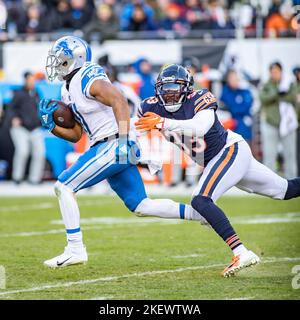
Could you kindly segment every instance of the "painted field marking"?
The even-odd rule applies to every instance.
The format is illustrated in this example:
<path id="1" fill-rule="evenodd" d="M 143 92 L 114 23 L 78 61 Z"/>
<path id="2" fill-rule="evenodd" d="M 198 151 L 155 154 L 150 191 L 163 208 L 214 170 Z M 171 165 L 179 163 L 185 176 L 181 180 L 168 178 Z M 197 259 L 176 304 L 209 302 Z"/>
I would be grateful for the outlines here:
<path id="1" fill-rule="evenodd" d="M 135 226 L 144 227 L 152 223 L 155 223 L 167 225 L 172 225 L 181 224 L 185 222 L 182 220 L 172 219 L 168 219 L 145 217 L 134 217 L 130 218 L 114 217 L 92 217 L 90 218 L 85 218 L 81 219 L 81 225 L 85 225 L 84 230 L 100 230 L 105 228 L 109 228 L 110 226 L 129 227 L 133 225 Z M 285 223 L 291 223 L 300 222 L 300 212 L 289 212 L 291 213 L 267 215 L 246 216 L 234 217 L 230 219 L 233 224 L 262 224 Z M 64 233 L 66 229 L 50 229 L 52 230 L 39 231 L 35 231 L 12 233 L 6 233 L 0 234 L 0 238 L 15 237 L 24 237 L 35 236 Z M 51 220 L 50 224 L 59 225 L 63 225 L 63 220 Z M 199 221 L 192 221 L 197 223 Z M 89 226 L 92 224 L 94 226 Z"/>
<path id="2" fill-rule="evenodd" d="M 4 206 L 0 206 L 0 212 L 21 212 L 33 210 L 50 209 L 57 208 L 59 211 L 58 203 L 49 202 L 45 202 L 43 203 L 28 205 L 22 205 Z M 85 206 L 99 206 L 108 204 L 113 202 L 109 199 L 104 199 L 102 200 L 84 200 L 78 201 L 80 207 Z"/>
<path id="3" fill-rule="evenodd" d="M 77 285 L 87 285 L 96 283 L 101 282 L 108 282 L 137 277 L 145 277 L 155 275 L 173 273 L 178 273 L 182 272 L 221 267 L 224 267 L 224 263 L 215 264 L 204 266 L 200 266 L 182 267 L 174 269 L 160 270 L 141 272 L 134 273 L 121 275 L 117 276 L 107 276 L 98 278 L 67 282 L 62 283 L 48 284 L 43 285 L 29 288 L 20 289 L 0 292 L 0 296 L 4 296 L 9 295 L 30 292 L 34 292 L 47 290 L 57 288 L 64 288 L 71 287 Z M 261 262 L 262 264 L 267 263 L 286 262 L 295 261 L 299 261 L 300 257 L 290 258 L 292 257 L 282 257 L 280 258 L 266 258 Z"/>
<path id="4" fill-rule="evenodd" d="M 203 257 L 207 255 L 205 254 L 199 254 L 195 253 L 193 254 L 185 255 L 181 255 L 173 256 L 170 258 L 181 259 L 190 258 L 194 258 Z"/>

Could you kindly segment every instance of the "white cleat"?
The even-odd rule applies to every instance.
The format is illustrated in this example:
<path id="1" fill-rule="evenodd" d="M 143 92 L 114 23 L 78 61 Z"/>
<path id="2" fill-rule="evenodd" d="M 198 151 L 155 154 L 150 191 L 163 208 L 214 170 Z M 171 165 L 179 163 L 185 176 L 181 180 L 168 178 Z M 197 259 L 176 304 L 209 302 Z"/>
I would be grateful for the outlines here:
<path id="1" fill-rule="evenodd" d="M 222 273 L 223 277 L 229 277 L 234 275 L 239 271 L 247 267 L 249 267 L 257 264 L 260 262 L 260 258 L 255 254 L 252 251 L 248 250 L 247 252 L 233 257 L 231 262 L 229 266 L 227 266 Z"/>
<path id="2" fill-rule="evenodd" d="M 74 253 L 69 247 L 65 247 L 64 253 L 51 259 L 44 261 L 44 265 L 51 268 L 60 268 L 72 265 L 80 264 L 84 264 L 88 261 L 88 257 L 85 246 L 80 252 L 78 252 Z"/>

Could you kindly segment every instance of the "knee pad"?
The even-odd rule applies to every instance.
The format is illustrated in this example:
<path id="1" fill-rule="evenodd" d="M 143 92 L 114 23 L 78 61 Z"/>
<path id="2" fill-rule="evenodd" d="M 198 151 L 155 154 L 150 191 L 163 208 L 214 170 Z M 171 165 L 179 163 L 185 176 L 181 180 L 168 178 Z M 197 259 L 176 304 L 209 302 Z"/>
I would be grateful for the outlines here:
<path id="1" fill-rule="evenodd" d="M 62 192 L 66 192 L 73 193 L 71 189 L 62 183 L 61 183 L 58 179 L 54 185 L 54 190 L 57 197 L 60 198 Z"/>
<path id="2" fill-rule="evenodd" d="M 211 198 L 205 196 L 199 195 L 198 195 L 194 197 L 191 202 L 191 206 L 202 215 L 205 217 L 206 216 L 202 214 L 205 213 L 210 206 L 213 202 Z"/>

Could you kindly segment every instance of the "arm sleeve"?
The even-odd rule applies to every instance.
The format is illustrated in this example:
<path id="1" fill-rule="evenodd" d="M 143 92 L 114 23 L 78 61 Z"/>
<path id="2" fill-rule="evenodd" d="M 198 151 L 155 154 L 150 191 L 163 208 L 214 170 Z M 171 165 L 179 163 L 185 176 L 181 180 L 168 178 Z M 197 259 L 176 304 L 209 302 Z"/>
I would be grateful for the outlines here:
<path id="1" fill-rule="evenodd" d="M 200 112 L 197 112 L 193 118 L 188 120 L 178 120 L 170 119 L 166 118 L 163 126 L 163 130 L 167 130 L 182 133 L 188 136 L 204 136 L 210 129 L 213 125 L 215 120 L 215 111 L 212 109 L 207 109 Z"/>

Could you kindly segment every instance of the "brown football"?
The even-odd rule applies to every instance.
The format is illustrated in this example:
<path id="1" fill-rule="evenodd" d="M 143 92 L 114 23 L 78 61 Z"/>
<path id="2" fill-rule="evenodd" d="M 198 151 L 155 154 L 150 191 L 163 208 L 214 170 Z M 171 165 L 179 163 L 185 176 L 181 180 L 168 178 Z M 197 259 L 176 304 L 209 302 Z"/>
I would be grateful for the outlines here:
<path id="1" fill-rule="evenodd" d="M 53 117 L 55 124 L 61 127 L 66 128 L 73 128 L 75 125 L 75 119 L 72 111 L 70 107 L 63 102 L 58 100 L 51 100 L 51 102 L 57 102 L 58 106 L 58 109 L 53 112 Z"/>

